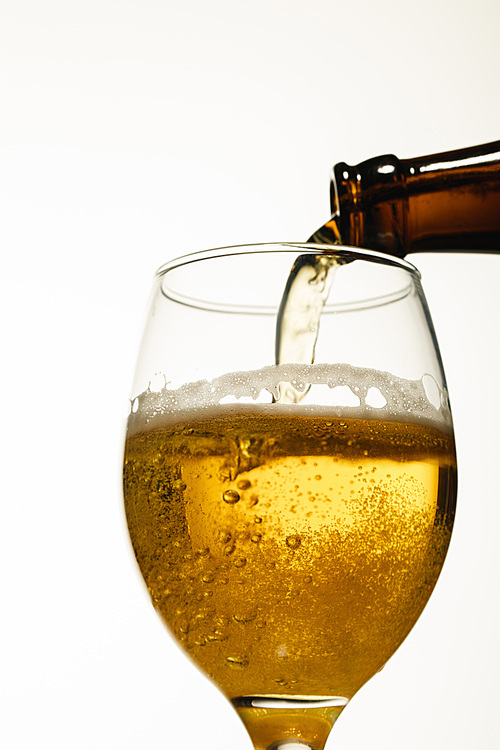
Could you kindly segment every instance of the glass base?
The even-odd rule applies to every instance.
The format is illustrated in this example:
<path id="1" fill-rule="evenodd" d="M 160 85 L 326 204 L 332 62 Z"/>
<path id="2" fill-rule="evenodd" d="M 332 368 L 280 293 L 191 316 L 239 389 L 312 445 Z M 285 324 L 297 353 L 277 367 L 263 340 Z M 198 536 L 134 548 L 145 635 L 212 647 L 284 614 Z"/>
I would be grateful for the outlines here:
<path id="1" fill-rule="evenodd" d="M 345 697 L 263 696 L 242 696 L 231 701 L 251 737 L 255 750 L 323 750 L 332 727 L 349 700 Z"/>

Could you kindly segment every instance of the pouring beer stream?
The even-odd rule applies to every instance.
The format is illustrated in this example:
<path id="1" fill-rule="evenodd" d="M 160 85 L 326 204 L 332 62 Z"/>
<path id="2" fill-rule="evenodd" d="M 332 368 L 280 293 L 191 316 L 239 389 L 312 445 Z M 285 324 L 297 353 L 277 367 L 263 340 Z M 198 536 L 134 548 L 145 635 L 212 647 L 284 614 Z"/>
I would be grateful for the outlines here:
<path id="1" fill-rule="evenodd" d="M 500 253 L 500 140 L 484 145 L 409 159 L 399 159 L 393 155 L 384 155 L 367 160 L 355 166 L 340 162 L 333 169 L 330 189 L 332 217 L 309 237 L 308 243 L 328 246 L 329 251 L 303 254 L 295 261 L 285 288 L 277 319 L 276 342 L 276 363 L 312 363 L 322 310 L 328 297 L 336 269 L 346 261 L 340 252 L 332 252 L 332 246 L 344 245 L 370 249 L 403 258 L 411 252 L 444 251 Z M 307 392 L 307 385 L 299 390 L 289 383 L 281 383 L 279 403 L 298 403 Z"/>

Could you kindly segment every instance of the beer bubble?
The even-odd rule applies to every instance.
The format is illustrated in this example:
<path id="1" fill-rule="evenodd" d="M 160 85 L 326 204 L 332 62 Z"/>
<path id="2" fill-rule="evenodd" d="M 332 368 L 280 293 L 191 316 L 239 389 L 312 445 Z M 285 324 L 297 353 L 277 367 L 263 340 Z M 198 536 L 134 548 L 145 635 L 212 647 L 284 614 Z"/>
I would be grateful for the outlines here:
<path id="1" fill-rule="evenodd" d="M 301 544 L 301 540 L 300 536 L 296 535 L 290 535 L 286 537 L 286 542 L 287 546 L 291 549 L 294 550 L 299 548 Z"/>
<path id="2" fill-rule="evenodd" d="M 183 480 L 181 479 L 177 479 L 172 485 L 174 490 L 179 491 L 183 491 L 185 490 L 187 486 Z"/>
<path id="3" fill-rule="evenodd" d="M 211 570 L 207 570 L 202 576 L 201 580 L 205 583 L 209 583 L 213 582 L 216 576 L 215 572 Z"/>
<path id="4" fill-rule="evenodd" d="M 217 538 L 218 541 L 223 544 L 227 544 L 231 539 L 231 533 L 227 531 L 219 531 Z"/>
<path id="5" fill-rule="evenodd" d="M 250 481 L 246 479 L 241 479 L 243 480 L 238 481 L 237 485 L 238 489 L 243 490 L 247 490 L 251 487 L 251 483 Z"/>
<path id="6" fill-rule="evenodd" d="M 255 506 L 258 502 L 259 500 L 258 495 L 254 494 L 252 494 L 249 499 L 248 502 L 248 507 L 251 508 Z"/>
<path id="7" fill-rule="evenodd" d="M 258 543 L 261 541 L 262 537 L 263 536 L 259 533 L 255 533 L 257 534 L 252 535 L 251 540 L 254 543 Z"/>
<path id="8" fill-rule="evenodd" d="M 210 551 L 209 547 L 204 547 L 206 548 L 198 549 L 194 554 L 194 556 L 197 560 L 208 556 L 210 552 Z"/>
<path id="9" fill-rule="evenodd" d="M 256 619 L 257 613 L 255 612 L 251 612 L 247 613 L 238 613 L 233 616 L 233 619 L 237 622 L 241 624 L 246 624 Z"/>
<path id="10" fill-rule="evenodd" d="M 234 669 L 245 669 L 249 663 L 248 659 L 243 656 L 230 656 L 226 658 L 227 665 Z"/>
<path id="11" fill-rule="evenodd" d="M 247 561 L 245 557 L 241 556 L 242 557 L 237 557 L 234 561 L 234 566 L 238 568 L 241 568 L 245 566 Z"/>
<path id="12" fill-rule="evenodd" d="M 240 499 L 240 497 L 239 493 L 234 490 L 227 490 L 222 493 L 222 498 L 225 502 L 229 504 L 233 504 L 237 503 Z"/>
<path id="13" fill-rule="evenodd" d="M 214 633 L 207 636 L 207 641 L 211 642 L 218 641 L 224 641 L 228 639 L 228 636 L 221 631 L 216 630 Z"/>
<path id="14" fill-rule="evenodd" d="M 308 584 L 312 582 L 312 576 L 308 575 L 303 578 L 304 583 Z"/>
<path id="15" fill-rule="evenodd" d="M 258 516 L 255 516 L 254 518 L 254 522 L 255 524 L 259 524 L 262 523 L 262 518 Z"/>
<path id="16" fill-rule="evenodd" d="M 224 555 L 227 556 L 231 555 L 234 551 L 235 549 L 235 545 L 231 543 L 225 546 L 223 552 Z"/>
<path id="17" fill-rule="evenodd" d="M 284 644 L 282 644 L 277 647 L 275 651 L 275 655 L 278 660 L 282 660 L 287 659 L 289 655 L 287 646 Z"/>

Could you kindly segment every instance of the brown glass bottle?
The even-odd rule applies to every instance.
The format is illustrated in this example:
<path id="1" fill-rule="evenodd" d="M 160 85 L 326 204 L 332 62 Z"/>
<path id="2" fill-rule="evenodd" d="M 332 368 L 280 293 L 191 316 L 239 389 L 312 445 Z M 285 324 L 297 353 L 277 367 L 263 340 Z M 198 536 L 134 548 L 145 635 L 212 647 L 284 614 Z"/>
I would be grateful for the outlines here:
<path id="1" fill-rule="evenodd" d="M 342 244 L 371 249 L 402 257 L 412 252 L 431 251 L 472 251 L 500 253 L 500 140 L 488 144 L 411 159 L 399 159 L 392 154 L 372 158 L 353 167 L 341 162 L 334 167 L 331 186 L 332 219 L 310 239 L 319 242 L 341 241 Z"/>

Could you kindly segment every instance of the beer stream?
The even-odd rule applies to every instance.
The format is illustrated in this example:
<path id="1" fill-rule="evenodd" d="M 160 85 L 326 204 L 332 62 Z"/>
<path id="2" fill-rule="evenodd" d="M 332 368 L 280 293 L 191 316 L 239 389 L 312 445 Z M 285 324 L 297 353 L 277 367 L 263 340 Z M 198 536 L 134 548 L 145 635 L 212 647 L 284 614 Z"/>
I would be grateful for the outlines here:
<path id="1" fill-rule="evenodd" d="M 300 364 L 312 364 L 314 360 L 315 347 L 319 330 L 321 314 L 330 292 L 336 270 L 343 262 L 338 255 L 318 254 L 301 254 L 294 263 L 287 281 L 277 317 L 275 355 L 277 364 L 295 363 Z M 299 391 L 290 383 L 282 382 L 280 386 L 280 395 L 276 402 L 286 404 L 299 403 L 307 393 L 308 385 Z"/>

